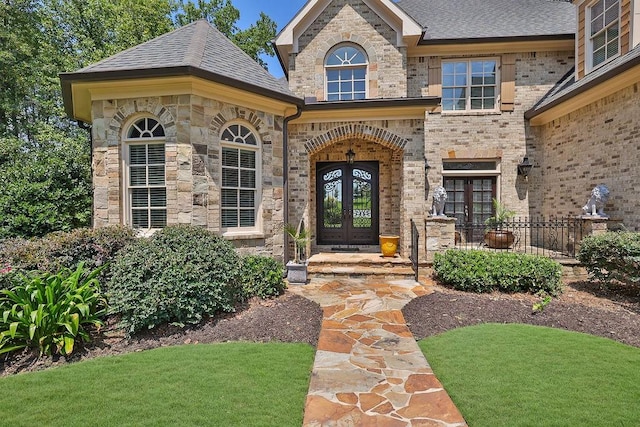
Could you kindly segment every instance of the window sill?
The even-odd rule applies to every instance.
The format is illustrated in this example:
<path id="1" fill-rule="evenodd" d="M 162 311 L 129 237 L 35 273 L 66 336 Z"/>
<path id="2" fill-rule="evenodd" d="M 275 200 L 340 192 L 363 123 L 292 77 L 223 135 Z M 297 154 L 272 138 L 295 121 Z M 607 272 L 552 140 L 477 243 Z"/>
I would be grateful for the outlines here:
<path id="1" fill-rule="evenodd" d="M 440 112 L 444 116 L 474 116 L 497 115 L 501 115 L 503 111 L 497 110 L 467 110 L 445 111 L 444 110 Z"/>
<path id="2" fill-rule="evenodd" d="M 256 231 L 236 231 L 232 232 L 224 232 L 222 235 L 225 239 L 230 240 L 247 240 L 264 239 L 265 237 L 264 233 Z"/>

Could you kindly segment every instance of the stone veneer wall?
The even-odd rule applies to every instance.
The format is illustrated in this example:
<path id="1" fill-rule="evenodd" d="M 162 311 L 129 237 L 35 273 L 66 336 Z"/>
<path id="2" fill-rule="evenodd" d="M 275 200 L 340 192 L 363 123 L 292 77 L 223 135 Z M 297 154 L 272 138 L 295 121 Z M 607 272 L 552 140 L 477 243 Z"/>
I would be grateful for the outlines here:
<path id="1" fill-rule="evenodd" d="M 423 219 L 425 210 L 424 188 L 423 133 L 423 120 L 391 120 L 351 123 L 335 122 L 308 124 L 291 124 L 289 132 L 289 221 L 296 225 L 302 218 L 316 236 L 316 200 L 315 161 L 345 161 L 344 155 L 350 144 L 355 152 L 357 161 L 374 160 L 380 161 L 380 232 L 397 234 L 401 236 L 401 253 L 407 256 L 410 239 L 410 228 L 404 225 L 409 223 L 410 219 Z"/>
<path id="2" fill-rule="evenodd" d="M 324 59 L 329 50 L 336 45 L 343 42 L 351 42 L 363 47 L 369 59 L 368 88 L 368 98 L 386 98 L 405 97 L 407 92 L 406 47 L 396 47 L 396 32 L 362 1 L 357 2 L 342 0 L 334 0 L 320 15 L 316 20 L 299 38 L 299 52 L 289 57 L 289 86 L 292 91 L 302 97 L 314 96 L 319 100 L 325 100 L 325 82 Z"/>
<path id="3" fill-rule="evenodd" d="M 527 123 L 524 118 L 524 112 L 532 107 L 573 65 L 573 52 L 545 52 L 541 53 L 520 53 L 516 55 L 516 71 L 515 108 L 513 112 L 482 113 L 436 113 L 428 114 L 425 125 L 426 156 L 431 167 L 428 173 L 430 202 L 433 189 L 442 184 L 443 159 L 472 159 L 495 158 L 501 159 L 501 174 L 498 180 L 498 193 L 500 198 L 508 207 L 517 211 L 518 215 L 525 216 L 536 215 L 537 199 L 527 195 L 535 192 L 540 185 L 541 155 Z M 427 60 L 421 61 L 412 60 L 415 76 L 409 84 L 414 90 L 426 80 Z M 536 165 L 527 181 L 517 177 L 517 164 L 521 162 L 525 154 Z M 493 55 L 482 55 L 488 57 Z"/>
<path id="4" fill-rule="evenodd" d="M 613 219 L 620 219 L 629 230 L 640 231 L 640 217 L 638 189 L 640 178 L 640 84 L 637 83 L 540 127 L 533 128 L 536 133 L 536 140 L 542 149 L 540 176 L 542 183 L 535 197 L 540 200 L 542 213 L 561 216 L 578 215 L 590 196 L 592 188 L 604 182 L 610 189 L 610 198 L 605 210 Z"/>
<path id="5" fill-rule="evenodd" d="M 224 103 L 194 95 L 173 96 L 93 102 L 93 111 L 94 223 L 96 227 L 114 224 L 124 224 L 126 215 L 123 211 L 123 197 L 121 140 L 128 124 L 136 117 L 147 115 L 156 117 L 165 128 L 166 146 L 167 214 L 169 224 L 191 224 L 205 227 L 220 234 L 220 151 L 219 136 L 223 127 L 230 121 L 243 123 L 255 131 L 261 143 L 262 177 L 260 221 L 262 222 L 262 232 L 227 237 L 243 252 L 260 253 L 282 259 L 283 253 L 283 235 L 281 228 L 283 213 L 282 125 L 283 117 Z"/>

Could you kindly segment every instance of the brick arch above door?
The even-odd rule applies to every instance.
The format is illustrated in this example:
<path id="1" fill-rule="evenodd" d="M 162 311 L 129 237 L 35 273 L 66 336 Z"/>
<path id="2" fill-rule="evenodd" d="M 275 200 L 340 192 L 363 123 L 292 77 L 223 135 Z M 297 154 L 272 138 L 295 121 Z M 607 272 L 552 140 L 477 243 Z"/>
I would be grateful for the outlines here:
<path id="1" fill-rule="evenodd" d="M 396 151 L 404 150 L 408 143 L 407 139 L 399 136 L 385 129 L 369 125 L 361 124 L 346 124 L 330 130 L 309 140 L 305 144 L 305 148 L 308 154 L 314 154 L 334 143 L 350 139 L 358 139 L 377 143 L 381 145 Z"/>

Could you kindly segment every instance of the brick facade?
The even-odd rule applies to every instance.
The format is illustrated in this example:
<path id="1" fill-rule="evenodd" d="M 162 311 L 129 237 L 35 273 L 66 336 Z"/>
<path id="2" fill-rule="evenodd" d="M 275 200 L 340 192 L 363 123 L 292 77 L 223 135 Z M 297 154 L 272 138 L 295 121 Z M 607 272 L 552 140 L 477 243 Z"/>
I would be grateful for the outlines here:
<path id="1" fill-rule="evenodd" d="M 536 144 L 541 148 L 542 156 L 536 178 L 542 182 L 532 199 L 539 201 L 541 213 L 560 216 L 578 215 L 590 196 L 592 188 L 599 184 L 606 184 L 610 190 L 610 198 L 605 210 L 612 219 L 621 219 L 627 228 L 640 232 L 640 214 L 637 201 L 637 169 L 640 162 L 640 146 L 637 142 L 640 138 L 640 106 L 638 99 L 640 84 L 635 84 L 542 126 L 534 128 Z"/>

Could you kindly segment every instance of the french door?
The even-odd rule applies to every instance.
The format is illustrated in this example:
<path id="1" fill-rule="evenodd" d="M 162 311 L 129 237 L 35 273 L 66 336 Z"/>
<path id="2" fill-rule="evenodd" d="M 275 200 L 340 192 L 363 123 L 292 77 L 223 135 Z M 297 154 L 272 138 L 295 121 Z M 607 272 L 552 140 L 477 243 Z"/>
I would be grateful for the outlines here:
<path id="1" fill-rule="evenodd" d="M 490 217 L 494 214 L 492 201 L 496 196 L 496 177 L 444 177 L 444 187 L 447 192 L 447 199 L 445 207 L 445 214 L 457 218 L 456 227 L 468 229 L 471 234 L 466 236 L 467 241 L 478 241 L 482 240 L 484 232 L 482 227 L 478 227 L 478 225 L 483 225 L 486 219 Z"/>
<path id="2" fill-rule="evenodd" d="M 345 162 L 317 163 L 317 240 L 320 245 L 342 244 L 351 245 L 370 245 L 378 243 L 379 217 L 378 178 L 379 166 L 378 162 L 357 162 L 350 164 Z"/>

